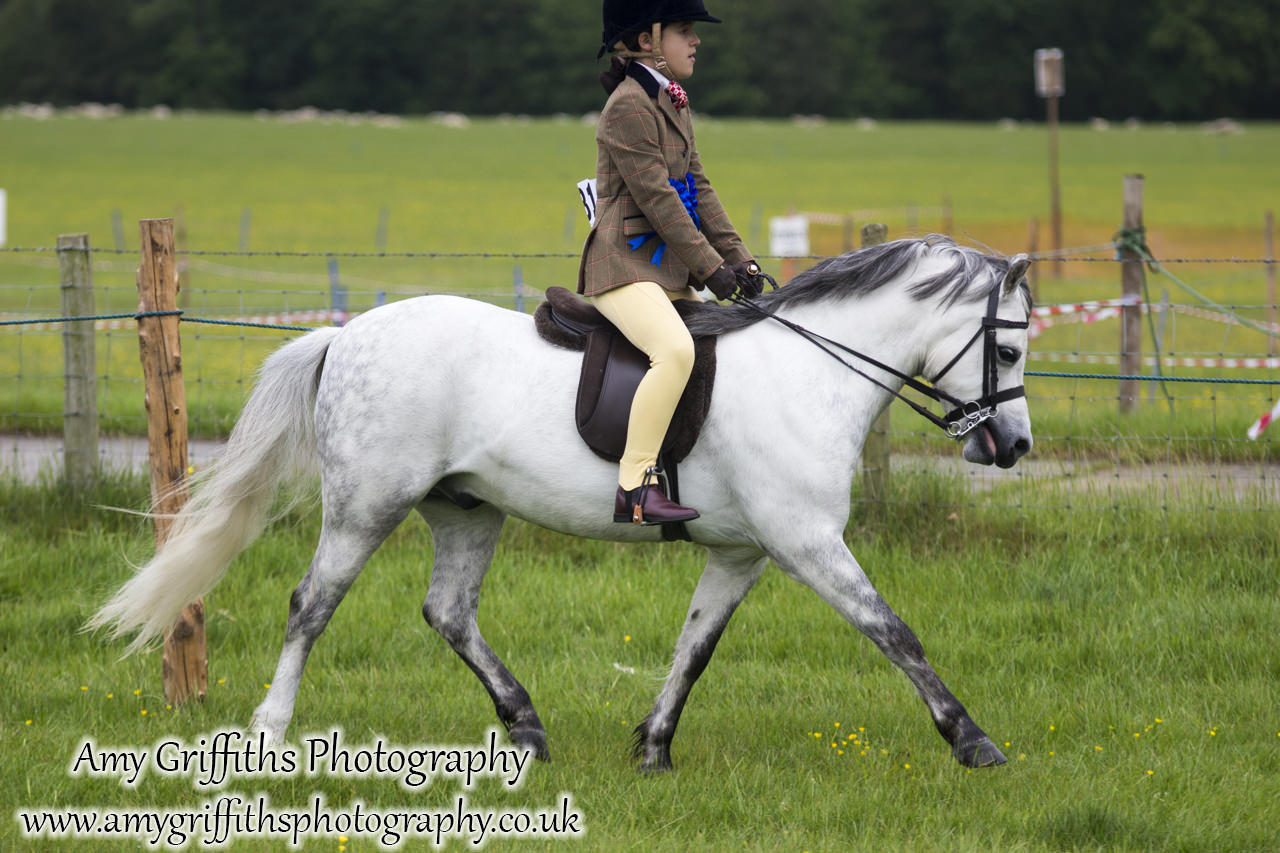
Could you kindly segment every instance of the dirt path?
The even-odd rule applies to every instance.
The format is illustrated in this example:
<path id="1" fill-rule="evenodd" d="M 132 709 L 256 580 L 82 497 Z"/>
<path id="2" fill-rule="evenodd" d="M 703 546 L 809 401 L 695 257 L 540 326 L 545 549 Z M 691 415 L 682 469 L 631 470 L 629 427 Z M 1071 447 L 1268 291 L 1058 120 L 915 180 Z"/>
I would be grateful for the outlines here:
<path id="1" fill-rule="evenodd" d="M 1280 465 L 1250 465 L 1242 464 L 1115 467 L 1104 462 L 1073 462 L 1065 460 L 1027 458 L 1010 470 L 971 465 L 956 454 L 947 456 L 897 455 L 891 458 L 893 472 L 944 472 L 964 476 L 967 487 L 977 492 L 1020 483 L 1026 488 L 1042 484 L 1068 485 L 1076 489 L 1101 492 L 1143 490 L 1153 495 L 1190 490 L 1228 491 L 1243 496 L 1261 488 L 1264 498 L 1280 503 Z M 62 466 L 62 441 L 60 437 L 0 435 L 0 477 L 16 474 L 23 482 L 36 482 L 42 472 L 58 473 Z M 145 470 L 148 463 L 147 440 L 134 437 L 102 437 L 98 448 L 108 470 Z M 189 443 L 190 464 L 201 467 L 222 453 L 223 441 L 193 440 Z"/>
<path id="2" fill-rule="evenodd" d="M 60 437 L 3 435 L 0 439 L 0 476 L 15 475 L 24 482 L 36 482 L 43 471 L 55 476 L 63 468 L 63 442 Z M 125 437 L 101 437 L 99 443 L 99 454 L 107 470 L 146 470 L 148 463 L 148 445 L 145 438 Z M 220 453 L 225 442 L 193 439 L 189 442 L 188 455 L 190 464 L 200 466 L 208 463 Z"/>

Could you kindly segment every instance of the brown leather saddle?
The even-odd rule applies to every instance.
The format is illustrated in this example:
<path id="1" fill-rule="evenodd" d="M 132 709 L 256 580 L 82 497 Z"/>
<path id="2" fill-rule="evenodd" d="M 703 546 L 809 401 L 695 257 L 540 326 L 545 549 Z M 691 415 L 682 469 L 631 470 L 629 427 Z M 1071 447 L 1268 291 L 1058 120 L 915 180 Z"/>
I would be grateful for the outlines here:
<path id="1" fill-rule="evenodd" d="M 562 287 L 550 287 L 545 292 L 546 299 L 533 314 L 538 335 L 553 345 L 584 353 L 576 401 L 575 418 L 580 436 L 598 456 L 616 463 L 623 454 L 630 410 L 636 389 L 649 367 L 649 357 L 633 345 L 590 302 Z M 668 497 L 679 502 L 676 464 L 684 459 L 695 445 L 709 407 L 715 379 L 716 337 L 695 338 L 695 365 L 669 427 L 658 462 L 667 475 Z M 664 525 L 664 538 L 689 538 L 682 525 Z M 684 317 L 692 303 L 682 300 L 672 303 Z"/>

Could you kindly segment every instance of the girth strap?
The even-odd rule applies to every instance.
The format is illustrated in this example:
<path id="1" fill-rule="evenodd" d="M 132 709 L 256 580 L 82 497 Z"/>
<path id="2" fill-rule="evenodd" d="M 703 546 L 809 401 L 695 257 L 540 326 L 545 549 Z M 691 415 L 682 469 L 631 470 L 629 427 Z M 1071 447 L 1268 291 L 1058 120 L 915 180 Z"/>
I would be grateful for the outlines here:
<path id="1" fill-rule="evenodd" d="M 680 503 L 678 468 L 677 464 L 668 458 L 669 454 L 662 450 L 657 459 L 658 467 L 663 471 L 667 489 L 667 497 L 676 504 Z M 685 521 L 665 523 L 661 525 L 662 537 L 664 541 L 692 541 Z"/>

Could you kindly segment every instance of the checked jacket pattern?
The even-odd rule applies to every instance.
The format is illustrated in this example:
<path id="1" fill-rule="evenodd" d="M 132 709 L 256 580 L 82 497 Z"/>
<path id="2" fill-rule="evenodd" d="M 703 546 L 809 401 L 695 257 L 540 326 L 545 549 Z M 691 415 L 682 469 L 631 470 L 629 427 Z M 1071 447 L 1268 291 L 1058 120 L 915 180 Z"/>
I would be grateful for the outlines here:
<path id="1" fill-rule="evenodd" d="M 722 262 L 741 263 L 751 257 L 708 181 L 697 152 L 689 109 L 677 110 L 668 95 L 646 71 L 633 66 L 606 103 L 597 127 L 597 220 L 584 245 L 579 269 L 578 292 L 590 296 L 637 281 L 654 281 L 669 291 L 680 291 L 691 285 L 698 287 Z M 699 223 L 695 222 L 670 179 L 682 180 L 691 175 L 696 194 Z M 628 241 L 654 231 L 667 247 L 656 265 L 651 263 L 652 249 L 631 249 Z"/>

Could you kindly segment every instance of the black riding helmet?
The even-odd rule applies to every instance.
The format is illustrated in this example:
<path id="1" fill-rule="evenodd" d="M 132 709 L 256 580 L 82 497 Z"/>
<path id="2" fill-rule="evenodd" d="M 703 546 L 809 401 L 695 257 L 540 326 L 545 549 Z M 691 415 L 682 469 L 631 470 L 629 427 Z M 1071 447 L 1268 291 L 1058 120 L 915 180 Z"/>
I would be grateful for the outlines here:
<path id="1" fill-rule="evenodd" d="M 652 25 L 688 21 L 697 21 L 720 24 L 720 19 L 709 14 L 703 0 L 603 0 L 603 22 L 602 45 L 597 57 L 603 56 L 606 51 L 613 51 L 616 43 L 628 35 L 646 30 Z"/>

